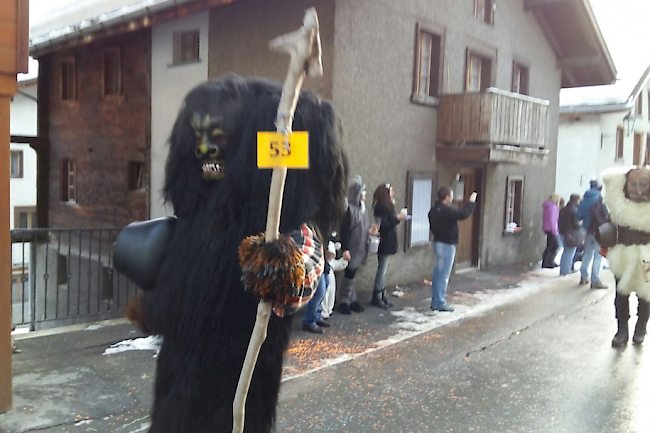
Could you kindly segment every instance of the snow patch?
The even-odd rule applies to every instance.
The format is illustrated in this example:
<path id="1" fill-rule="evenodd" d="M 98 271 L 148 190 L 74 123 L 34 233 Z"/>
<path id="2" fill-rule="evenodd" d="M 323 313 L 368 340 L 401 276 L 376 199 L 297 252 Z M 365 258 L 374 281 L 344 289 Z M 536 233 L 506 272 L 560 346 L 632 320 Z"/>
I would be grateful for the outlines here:
<path id="1" fill-rule="evenodd" d="M 162 343 L 162 337 L 158 336 L 149 336 L 130 340 L 125 340 L 112 345 L 104 351 L 103 355 L 109 355 L 129 351 L 155 351 L 154 357 L 157 357 Z"/>
<path id="2" fill-rule="evenodd" d="M 92 331 L 101 329 L 104 327 L 101 325 L 91 325 L 84 329 L 86 331 Z"/>

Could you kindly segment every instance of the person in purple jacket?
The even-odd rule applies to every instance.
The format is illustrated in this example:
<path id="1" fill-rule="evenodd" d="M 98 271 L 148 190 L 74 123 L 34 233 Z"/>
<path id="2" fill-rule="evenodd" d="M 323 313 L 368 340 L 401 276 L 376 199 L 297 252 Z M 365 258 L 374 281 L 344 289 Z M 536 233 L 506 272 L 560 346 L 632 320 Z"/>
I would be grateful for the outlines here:
<path id="1" fill-rule="evenodd" d="M 555 268 L 559 265 L 555 263 L 555 259 L 559 246 L 558 238 L 559 232 L 558 222 L 559 216 L 559 205 L 561 198 L 559 194 L 554 193 L 542 204 L 543 210 L 543 215 L 542 228 L 547 237 L 547 244 L 542 257 L 542 268 Z"/>

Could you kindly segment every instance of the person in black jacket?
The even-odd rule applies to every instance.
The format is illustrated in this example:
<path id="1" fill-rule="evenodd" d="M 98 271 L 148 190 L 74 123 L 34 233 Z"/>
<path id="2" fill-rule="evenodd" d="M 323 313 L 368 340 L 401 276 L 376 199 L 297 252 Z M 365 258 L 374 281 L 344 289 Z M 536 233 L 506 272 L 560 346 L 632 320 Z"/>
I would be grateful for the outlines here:
<path id="1" fill-rule="evenodd" d="M 397 235 L 397 225 L 407 217 L 407 213 L 406 208 L 396 215 L 394 203 L 395 202 L 393 189 L 390 184 L 381 184 L 376 189 L 373 195 L 373 202 L 375 222 L 379 227 L 380 242 L 378 249 L 378 268 L 375 277 L 373 291 L 373 296 L 370 304 L 379 308 L 386 309 L 393 305 L 387 299 L 385 295 L 384 284 L 384 280 L 390 257 L 396 254 L 398 246 Z"/>
<path id="2" fill-rule="evenodd" d="M 432 293 L 431 310 L 451 313 L 455 310 L 446 304 L 445 297 L 449 279 L 455 257 L 456 247 L 459 241 L 459 234 L 458 221 L 466 219 L 472 214 L 476 207 L 475 202 L 478 194 L 474 191 L 470 196 L 468 204 L 460 210 L 449 207 L 453 200 L 453 190 L 447 186 L 442 186 L 437 193 L 438 199 L 428 214 L 430 226 L 430 230 L 434 237 L 434 245 L 435 263 L 432 280 Z"/>
<path id="3" fill-rule="evenodd" d="M 559 233 L 561 237 L 563 245 L 563 251 L 560 262 L 560 276 L 567 275 L 575 272 L 573 267 L 574 263 L 574 258 L 577 248 L 584 244 L 584 233 L 580 222 L 576 217 L 580 196 L 579 194 L 572 194 L 568 204 L 560 210 L 558 223 L 559 229 Z"/>

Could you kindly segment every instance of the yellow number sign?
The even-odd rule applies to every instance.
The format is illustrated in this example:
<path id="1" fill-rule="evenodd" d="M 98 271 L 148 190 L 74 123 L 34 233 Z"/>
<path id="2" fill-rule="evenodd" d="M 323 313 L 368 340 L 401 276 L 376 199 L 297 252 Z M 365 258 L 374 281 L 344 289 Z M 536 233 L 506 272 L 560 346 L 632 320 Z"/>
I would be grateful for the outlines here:
<path id="1" fill-rule="evenodd" d="M 289 139 L 287 144 L 284 135 L 276 132 L 258 132 L 257 141 L 257 158 L 258 168 L 268 168 L 285 167 L 295 169 L 305 169 L 309 168 L 308 136 L 308 132 L 294 132 L 288 135 Z"/>

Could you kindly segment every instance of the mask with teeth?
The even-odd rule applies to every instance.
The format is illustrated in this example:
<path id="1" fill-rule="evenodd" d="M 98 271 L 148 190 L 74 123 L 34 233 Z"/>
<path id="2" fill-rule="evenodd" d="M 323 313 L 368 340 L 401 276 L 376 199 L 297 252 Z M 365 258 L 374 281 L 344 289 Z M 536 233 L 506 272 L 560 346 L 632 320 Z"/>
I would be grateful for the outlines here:
<path id="1" fill-rule="evenodd" d="M 193 114 L 191 125 L 195 133 L 196 140 L 195 155 L 202 167 L 202 178 L 207 181 L 214 181 L 224 179 L 226 172 L 225 161 L 227 149 L 227 137 L 222 127 L 223 122 L 221 118 L 211 118 L 209 114 L 204 114 L 197 112 Z"/>

